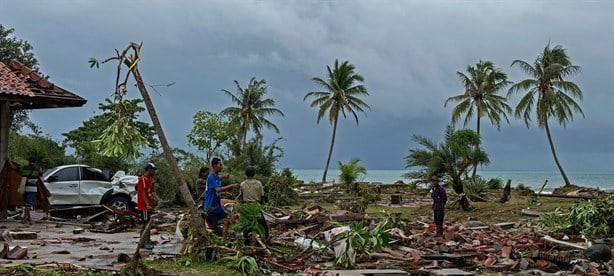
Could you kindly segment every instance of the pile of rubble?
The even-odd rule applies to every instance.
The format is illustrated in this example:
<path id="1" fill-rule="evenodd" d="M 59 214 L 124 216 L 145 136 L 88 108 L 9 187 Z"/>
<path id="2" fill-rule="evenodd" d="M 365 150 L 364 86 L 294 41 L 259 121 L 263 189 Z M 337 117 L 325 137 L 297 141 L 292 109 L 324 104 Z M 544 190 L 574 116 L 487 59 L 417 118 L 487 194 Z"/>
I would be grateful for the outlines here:
<path id="1" fill-rule="evenodd" d="M 614 274 L 614 264 L 611 249 L 614 245 L 614 240 L 599 240 L 591 247 L 590 241 L 576 237 L 570 237 L 559 235 L 554 238 L 537 231 L 531 222 L 503 223 L 488 225 L 474 221 L 464 225 L 447 225 L 443 237 L 435 237 L 434 226 L 426 223 L 417 222 L 394 228 L 388 230 L 393 239 L 390 246 L 365 256 L 357 256 L 356 269 L 392 269 L 421 274 L 436 273 L 443 270 L 467 273 L 478 271 L 507 272 L 535 271 L 550 272 L 567 271 L 578 274 Z M 378 219 L 339 211 L 332 214 L 316 206 L 304 209 L 301 214 L 293 214 L 277 208 L 267 218 L 274 231 L 269 246 L 275 252 L 289 252 L 288 248 L 294 248 L 295 255 L 273 256 L 267 257 L 289 270 L 311 272 L 334 267 L 335 236 L 349 230 L 348 226 L 338 226 L 356 220 L 373 227 Z M 601 256 L 590 255 L 590 250 L 601 247 Z"/>

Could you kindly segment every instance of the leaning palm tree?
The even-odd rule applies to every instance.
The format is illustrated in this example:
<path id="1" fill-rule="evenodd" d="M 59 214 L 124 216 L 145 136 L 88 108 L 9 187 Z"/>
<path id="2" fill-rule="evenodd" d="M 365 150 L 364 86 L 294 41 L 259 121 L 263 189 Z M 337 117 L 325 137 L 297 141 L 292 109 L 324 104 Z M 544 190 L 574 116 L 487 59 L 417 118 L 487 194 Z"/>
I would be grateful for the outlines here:
<path id="1" fill-rule="evenodd" d="M 317 77 L 311 79 L 322 87 L 325 91 L 319 91 L 309 92 L 305 95 L 304 100 L 313 97 L 310 107 L 319 107 L 317 115 L 317 124 L 328 113 L 329 120 L 333 127 L 332 139 L 323 175 L 322 182 L 326 182 L 327 173 L 335 141 L 339 115 L 341 113 L 345 119 L 347 113 L 352 113 L 358 125 L 358 120 L 357 111 L 365 113 L 365 108 L 370 110 L 370 106 L 365 103 L 360 97 L 369 95 L 365 86 L 360 83 L 364 83 L 364 78 L 355 72 L 355 66 L 346 61 L 340 64 L 336 59 L 333 68 L 327 65 L 327 80 Z"/>
<path id="2" fill-rule="evenodd" d="M 480 128 L 481 118 L 487 116 L 492 124 L 499 130 L 502 118 L 509 123 L 507 114 L 512 112 L 511 108 L 507 103 L 507 99 L 503 96 L 496 94 L 512 82 L 507 80 L 507 76 L 500 68 L 495 68 L 492 62 L 488 61 L 480 61 L 474 66 L 467 66 L 467 74 L 461 72 L 457 72 L 457 76 L 462 83 L 465 89 L 465 93 L 448 98 L 444 104 L 444 108 L 450 102 L 458 102 L 458 105 L 453 108 L 452 113 L 452 124 L 456 124 L 463 114 L 465 113 L 464 126 L 466 126 L 475 113 L 477 120 L 476 132 L 480 136 Z M 474 166 L 472 176 L 473 179 L 476 174 L 477 166 Z"/>
<path id="3" fill-rule="evenodd" d="M 251 77 L 247 88 L 243 89 L 235 79 L 234 82 L 237 88 L 237 93 L 234 94 L 226 90 L 221 90 L 229 95 L 236 106 L 228 107 L 221 111 L 221 115 L 229 116 L 231 120 L 239 124 L 241 145 L 241 149 L 244 147 L 247 140 L 247 133 L 252 129 L 257 135 L 261 135 L 263 127 L 272 129 L 277 133 L 279 133 L 277 126 L 266 118 L 268 115 L 277 115 L 284 116 L 283 112 L 274 107 L 276 102 L 271 99 L 265 98 L 267 86 L 265 79 L 257 81 L 255 77 Z"/>
<path id="4" fill-rule="evenodd" d="M 557 156 L 552 138 L 548 121 L 553 118 L 564 127 L 569 122 L 573 121 L 573 113 L 577 112 L 584 115 L 580 106 L 574 99 L 582 100 L 583 94 L 578 85 L 565 79 L 580 72 L 581 67 L 573 65 L 565 50 L 560 44 L 552 48 L 548 44 L 532 65 L 522 60 L 515 60 L 511 66 L 517 65 L 531 77 L 513 85 L 508 92 L 508 98 L 515 93 L 524 91 L 528 92 L 520 100 L 515 109 L 515 116 L 523 119 L 528 128 L 534 106 L 538 127 L 545 129 L 554 160 L 564 180 L 566 186 L 571 185 Z"/>

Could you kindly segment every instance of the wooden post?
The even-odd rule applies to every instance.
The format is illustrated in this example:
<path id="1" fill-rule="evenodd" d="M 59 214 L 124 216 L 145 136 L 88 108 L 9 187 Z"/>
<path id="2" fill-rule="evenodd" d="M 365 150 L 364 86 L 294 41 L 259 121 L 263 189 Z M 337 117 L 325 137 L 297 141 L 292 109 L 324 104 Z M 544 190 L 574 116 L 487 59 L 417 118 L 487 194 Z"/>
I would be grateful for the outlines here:
<path id="1" fill-rule="evenodd" d="M 547 178 L 541 188 L 537 194 L 541 194 L 546 185 L 547 185 L 548 181 Z"/>
<path id="2" fill-rule="evenodd" d="M 8 143 L 10 123 L 10 107 L 8 101 L 2 101 L 0 104 L 0 176 L 7 176 L 6 172 L 3 171 L 5 166 L 5 161 L 8 157 Z M 2 187 L 0 194 L 4 198 L 0 200 L 3 206 L 0 206 L 0 219 L 6 219 L 8 215 L 6 203 L 8 203 L 8 199 L 7 178 L 5 177 L 0 177 L 0 187 Z"/>

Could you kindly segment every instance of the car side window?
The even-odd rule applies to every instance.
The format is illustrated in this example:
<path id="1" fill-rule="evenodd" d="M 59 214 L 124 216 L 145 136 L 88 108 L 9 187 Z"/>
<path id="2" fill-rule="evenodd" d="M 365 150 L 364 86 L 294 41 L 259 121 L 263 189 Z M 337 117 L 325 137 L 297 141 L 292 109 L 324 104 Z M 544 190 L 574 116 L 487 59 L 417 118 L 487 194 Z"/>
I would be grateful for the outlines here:
<path id="1" fill-rule="evenodd" d="M 57 176 L 57 181 L 78 181 L 79 179 L 79 172 L 78 168 L 74 167 L 68 167 L 70 168 L 65 168 L 55 173 L 54 176 Z"/>
<path id="2" fill-rule="evenodd" d="M 81 180 L 85 180 L 104 181 L 109 181 L 101 171 L 97 169 L 89 167 L 82 167 L 82 171 L 83 179 Z"/>

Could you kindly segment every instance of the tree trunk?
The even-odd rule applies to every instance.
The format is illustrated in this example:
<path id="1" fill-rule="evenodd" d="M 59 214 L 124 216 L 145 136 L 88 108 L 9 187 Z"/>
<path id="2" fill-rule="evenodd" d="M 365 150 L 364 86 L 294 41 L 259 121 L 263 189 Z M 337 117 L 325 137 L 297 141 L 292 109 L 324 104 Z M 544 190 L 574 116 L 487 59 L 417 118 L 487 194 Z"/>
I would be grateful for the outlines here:
<path id="1" fill-rule="evenodd" d="M 158 136 L 168 163 L 175 177 L 179 182 L 179 189 L 184 201 L 189 208 L 195 230 L 200 232 L 202 237 L 208 237 L 205 224 L 198 210 L 185 180 L 180 170 L 164 132 L 155 109 L 136 64 L 130 64 L 131 71 L 136 81 L 137 86 L 141 94 L 152 121 L 153 124 Z"/>
<path id="2" fill-rule="evenodd" d="M 562 176 L 565 183 L 565 186 L 570 186 L 571 184 L 561 165 L 556 153 L 549 128 L 548 122 L 549 121 L 545 120 L 545 128 L 549 144 L 556 164 Z"/>
<path id="3" fill-rule="evenodd" d="M 338 114 L 337 114 L 334 120 L 333 130 L 331 143 L 330 147 L 326 164 L 325 169 L 323 175 L 322 182 L 325 183 L 326 183 L 326 179 L 327 173 L 329 167 L 330 161 L 332 154 L 335 140 L 336 134 L 337 125 L 338 121 Z"/>
<path id="4" fill-rule="evenodd" d="M 479 137 L 480 135 L 480 113 L 478 109 L 477 124 L 477 133 Z M 472 165 L 474 166 L 473 168 L 472 177 L 470 178 L 474 179 L 476 175 L 477 169 L 477 162 L 476 162 Z M 480 145 L 481 144 L 477 144 L 476 146 L 476 150 L 478 150 Z M 478 108 L 479 110 L 479 105 Z"/>

